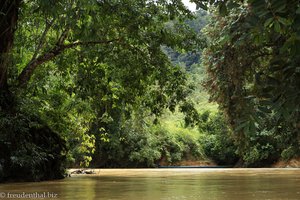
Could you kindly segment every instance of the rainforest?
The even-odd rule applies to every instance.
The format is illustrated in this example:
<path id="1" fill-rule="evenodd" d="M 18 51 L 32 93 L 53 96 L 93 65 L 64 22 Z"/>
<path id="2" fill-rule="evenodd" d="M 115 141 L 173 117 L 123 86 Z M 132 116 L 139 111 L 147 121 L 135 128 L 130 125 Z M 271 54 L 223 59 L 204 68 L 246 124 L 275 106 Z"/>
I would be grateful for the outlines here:
<path id="1" fill-rule="evenodd" d="M 296 0 L 190 0 L 197 5 L 197 11 L 190 11 L 181 0 L 20 0 L 0 0 L 0 182 L 13 181 L 39 181 L 65 178 L 68 168 L 151 168 L 176 166 L 272 167 L 279 163 L 293 160 L 299 164 L 300 147 L 300 3 Z"/>

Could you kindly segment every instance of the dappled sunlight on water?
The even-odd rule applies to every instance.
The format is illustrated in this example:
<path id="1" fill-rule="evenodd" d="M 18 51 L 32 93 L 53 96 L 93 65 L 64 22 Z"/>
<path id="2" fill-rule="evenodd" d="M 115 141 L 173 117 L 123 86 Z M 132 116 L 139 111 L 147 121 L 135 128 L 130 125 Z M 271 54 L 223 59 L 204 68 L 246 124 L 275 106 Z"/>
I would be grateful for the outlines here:
<path id="1" fill-rule="evenodd" d="M 50 193 L 50 197 L 45 196 L 50 200 L 52 194 L 57 194 L 58 199 L 92 199 L 115 200 L 194 200 L 268 200 L 287 200 L 300 199 L 300 169 L 147 169 L 131 170 L 124 169 L 120 170 L 104 170 L 96 171 L 97 175 L 77 175 L 63 180 L 34 183 L 12 183 L 0 185 L 0 191 L 6 195 L 11 194 L 32 193 L 45 194 Z"/>

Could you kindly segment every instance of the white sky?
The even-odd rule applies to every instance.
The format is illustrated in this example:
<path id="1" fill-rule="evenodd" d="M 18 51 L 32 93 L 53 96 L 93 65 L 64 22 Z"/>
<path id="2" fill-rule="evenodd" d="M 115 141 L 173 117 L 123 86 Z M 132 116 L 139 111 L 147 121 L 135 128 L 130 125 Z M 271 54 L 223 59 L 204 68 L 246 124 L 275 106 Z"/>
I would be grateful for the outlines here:
<path id="1" fill-rule="evenodd" d="M 191 11 L 195 11 L 196 9 L 196 4 L 194 3 L 190 3 L 189 0 L 182 0 L 182 1 Z"/>

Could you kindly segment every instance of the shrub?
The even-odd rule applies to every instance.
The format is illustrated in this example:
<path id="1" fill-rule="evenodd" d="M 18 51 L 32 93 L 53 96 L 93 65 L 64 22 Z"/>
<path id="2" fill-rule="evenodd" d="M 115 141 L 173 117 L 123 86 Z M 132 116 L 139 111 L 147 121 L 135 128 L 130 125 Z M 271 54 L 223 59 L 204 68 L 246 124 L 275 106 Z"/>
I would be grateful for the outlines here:
<path id="1" fill-rule="evenodd" d="M 275 150 L 273 146 L 274 145 L 268 144 L 270 143 L 264 144 L 263 145 L 258 143 L 257 144 L 252 146 L 243 156 L 244 164 L 247 166 L 257 167 L 258 166 L 264 165 L 264 163 L 269 163 L 268 160 L 269 159 L 270 159 L 275 152 L 274 152 Z"/>
<path id="2" fill-rule="evenodd" d="M 63 178 L 65 172 L 64 168 L 66 149 L 65 142 L 57 133 L 53 131 L 39 119 L 32 115 L 27 113 L 18 112 L 17 114 L 0 113 L 0 144 L 1 148 L 0 157 L 0 176 L 0 181 L 12 179 L 13 180 L 26 180 L 32 181 L 52 179 L 59 178 Z"/>
<path id="3" fill-rule="evenodd" d="M 230 134 L 231 134 L 230 130 L 226 125 L 223 115 L 220 113 L 213 114 L 208 111 L 204 111 L 201 116 L 200 115 L 201 120 L 199 124 L 199 130 L 201 134 L 199 141 L 206 156 L 214 161 L 220 165 L 232 165 L 236 163 L 238 159 L 236 152 L 237 148 Z"/>
<path id="4" fill-rule="evenodd" d="M 283 150 L 281 154 L 281 156 L 285 161 L 286 159 L 286 161 L 291 159 L 296 155 L 296 151 L 294 147 L 290 146 L 289 147 Z"/>

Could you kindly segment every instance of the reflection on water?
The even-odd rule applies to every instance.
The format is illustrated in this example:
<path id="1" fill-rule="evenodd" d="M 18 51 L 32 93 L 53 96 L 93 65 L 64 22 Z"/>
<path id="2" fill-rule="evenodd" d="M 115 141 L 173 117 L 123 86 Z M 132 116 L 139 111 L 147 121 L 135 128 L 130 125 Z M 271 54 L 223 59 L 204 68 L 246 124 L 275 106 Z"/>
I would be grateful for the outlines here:
<path id="1" fill-rule="evenodd" d="M 84 199 L 119 200 L 204 200 L 296 200 L 300 199 L 300 169 L 215 169 L 207 170 L 203 169 L 165 170 L 158 169 L 146 170 L 101 170 L 98 175 L 79 175 L 62 180 L 36 183 L 12 183 L 0 185 L 0 195 L 6 199 L 15 199 L 13 198 L 7 198 L 8 194 L 27 194 L 36 193 L 41 194 L 49 192 L 51 194 L 58 194 L 58 199 Z"/>

